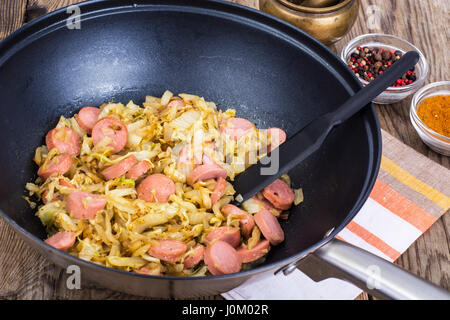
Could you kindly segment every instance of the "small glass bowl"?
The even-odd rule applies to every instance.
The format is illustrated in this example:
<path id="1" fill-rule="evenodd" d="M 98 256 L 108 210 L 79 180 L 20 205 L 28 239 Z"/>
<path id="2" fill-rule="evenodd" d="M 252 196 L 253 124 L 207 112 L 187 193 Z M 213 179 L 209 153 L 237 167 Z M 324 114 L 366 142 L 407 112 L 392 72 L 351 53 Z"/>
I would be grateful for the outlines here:
<path id="1" fill-rule="evenodd" d="M 423 142 L 433 150 L 446 156 L 450 156 L 450 138 L 442 135 L 432 130 L 424 124 L 417 114 L 417 109 L 424 99 L 430 97 L 438 95 L 450 95 L 450 81 L 442 81 L 429 84 L 416 92 L 412 99 L 410 110 L 410 118 L 413 126 L 419 135 Z"/>
<path id="2" fill-rule="evenodd" d="M 384 34 L 375 34 L 365 34 L 357 37 L 348 42 L 341 52 L 341 58 L 347 65 L 350 60 L 351 54 L 355 51 L 358 46 L 365 47 L 372 47 L 385 48 L 389 50 L 398 50 L 404 53 L 413 50 L 418 52 L 420 56 L 420 60 L 415 67 L 415 71 L 417 78 L 413 83 L 402 87 L 390 87 L 372 101 L 375 103 L 382 104 L 389 104 L 397 102 L 407 97 L 418 90 L 423 84 L 428 73 L 428 64 L 424 56 L 420 50 L 407 41 L 396 36 Z M 360 78 L 360 80 L 363 85 L 367 85 L 368 82 Z"/>

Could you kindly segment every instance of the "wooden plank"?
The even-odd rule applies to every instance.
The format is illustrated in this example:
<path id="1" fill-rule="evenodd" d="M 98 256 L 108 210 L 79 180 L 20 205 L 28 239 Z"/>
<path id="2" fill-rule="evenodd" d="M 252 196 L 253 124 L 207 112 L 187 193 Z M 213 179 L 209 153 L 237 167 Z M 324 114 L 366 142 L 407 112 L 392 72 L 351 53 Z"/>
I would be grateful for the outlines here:
<path id="1" fill-rule="evenodd" d="M 50 12 L 56 10 L 60 8 L 64 7 L 84 1 L 85 0 L 56 0 L 58 1 L 52 0 L 29 0 L 27 6 L 28 8 L 35 7 L 45 7 L 49 13 Z"/>
<path id="2" fill-rule="evenodd" d="M 449 37 L 447 15 L 449 2 L 445 0 L 426 1 L 406 0 L 398 1 L 362 0 L 358 19 L 351 31 L 335 47 L 338 53 L 347 41 L 357 35 L 370 32 L 381 32 L 399 35 L 417 45 L 424 52 L 430 63 L 430 72 L 427 82 L 447 79 L 445 73 L 449 68 L 450 60 L 445 58 L 448 51 Z M 140 297 L 120 293 L 83 283 L 81 290 L 68 290 L 65 285 L 66 276 L 63 270 L 57 267 L 26 245 L 0 217 L 0 292 L 0 299 L 131 299 Z M 449 231 L 450 219 L 447 215 L 440 219 L 405 252 L 395 263 L 424 278 L 445 288 L 449 289 Z M 386 130 L 421 153 L 449 168 L 449 158 L 438 155 L 424 146 L 409 123 L 409 102 L 411 97 L 399 103 L 386 106 L 376 106 L 381 126 Z M 1 0 L 0 4 L 0 40 L 39 14 L 39 7 L 49 12 L 82 1 L 76 0 Z M 379 27 L 368 24 L 371 13 L 369 9 L 370 5 L 377 5 L 381 13 Z M 259 0 L 231 0 L 234 2 L 253 7 L 257 7 Z M 367 294 L 363 293 L 357 299 L 372 299 Z M 203 299 L 221 299 L 220 296 L 203 297 Z"/>
<path id="3" fill-rule="evenodd" d="M 17 0 L 15 1 L 0 1 L 0 40 L 1 40 L 19 28 L 23 25 L 24 15 L 26 7 L 27 0 Z"/>
<path id="4" fill-rule="evenodd" d="M 29 0 L 28 3 L 27 7 L 29 8 L 36 7 L 44 7 L 46 8 L 48 12 L 50 12 L 63 7 L 82 2 L 83 0 L 60 0 L 56 1 L 52 0 Z M 254 8 L 259 8 L 259 1 L 257 0 L 230 0 L 230 2 L 232 2 L 240 4 Z"/>
<path id="5" fill-rule="evenodd" d="M 56 10 L 63 7 L 82 2 L 83 0 L 56 0 L 58 1 L 52 0 L 28 0 L 27 7 L 28 8 L 45 7 L 49 13 L 50 12 Z M 254 8 L 259 8 L 259 1 L 257 0 L 230 0 L 230 2 L 236 3 Z"/>
<path id="6" fill-rule="evenodd" d="M 400 266 L 421 277 L 439 286 L 450 290 L 450 284 L 449 280 L 450 276 L 450 233 L 449 235 L 450 220 L 449 211 L 444 216 L 434 223 L 432 227 L 426 232 L 409 247 L 395 263 Z"/>
<path id="7" fill-rule="evenodd" d="M 372 298 L 373 297 L 369 295 L 365 292 L 361 293 L 355 300 L 371 300 Z"/>

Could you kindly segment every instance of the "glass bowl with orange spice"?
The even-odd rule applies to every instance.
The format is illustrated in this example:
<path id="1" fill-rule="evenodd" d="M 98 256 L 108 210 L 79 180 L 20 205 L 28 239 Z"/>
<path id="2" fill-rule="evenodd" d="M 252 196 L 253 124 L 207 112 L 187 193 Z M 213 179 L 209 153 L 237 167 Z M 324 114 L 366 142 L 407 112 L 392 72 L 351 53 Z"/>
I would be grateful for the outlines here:
<path id="1" fill-rule="evenodd" d="M 410 117 L 413 127 L 415 128 L 423 142 L 435 151 L 444 155 L 450 156 L 450 81 L 442 81 L 429 84 L 416 92 L 411 101 Z"/>

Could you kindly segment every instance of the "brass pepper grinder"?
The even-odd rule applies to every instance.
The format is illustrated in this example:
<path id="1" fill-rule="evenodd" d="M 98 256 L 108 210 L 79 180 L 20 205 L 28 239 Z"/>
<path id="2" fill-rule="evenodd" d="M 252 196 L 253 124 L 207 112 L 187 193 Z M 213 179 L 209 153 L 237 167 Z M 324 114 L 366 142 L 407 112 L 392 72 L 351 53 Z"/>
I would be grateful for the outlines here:
<path id="1" fill-rule="evenodd" d="M 359 5 L 359 0 L 259 0 L 260 10 L 286 21 L 301 29 L 326 45 L 330 46 L 334 43 L 342 38 L 352 27 L 358 15 Z"/>
<path id="2" fill-rule="evenodd" d="M 336 5 L 339 1 L 340 0 L 293 0 L 292 2 L 305 7 L 318 8 L 323 8 L 332 6 Z"/>

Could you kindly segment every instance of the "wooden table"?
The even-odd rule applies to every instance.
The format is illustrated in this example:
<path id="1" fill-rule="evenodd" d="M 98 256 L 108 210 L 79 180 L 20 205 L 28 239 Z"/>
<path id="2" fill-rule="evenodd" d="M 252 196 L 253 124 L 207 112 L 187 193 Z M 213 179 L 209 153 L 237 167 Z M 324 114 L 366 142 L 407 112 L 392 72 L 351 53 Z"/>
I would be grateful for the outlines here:
<path id="1" fill-rule="evenodd" d="M 415 44 L 426 56 L 430 64 L 430 71 L 426 83 L 448 79 L 445 73 L 450 70 L 449 47 L 448 11 L 450 6 L 448 0 L 426 0 L 422 1 L 412 0 L 386 1 L 380 0 L 361 0 L 361 7 L 358 20 L 348 35 L 333 48 L 338 53 L 344 44 L 356 35 L 372 32 L 378 32 L 397 35 Z M 80 290 L 67 290 L 65 284 L 66 275 L 62 270 L 27 246 L 4 221 L 0 218 L 0 299 L 121 299 L 140 298 L 93 286 L 85 287 Z M 442 287 L 449 289 L 449 233 L 450 219 L 448 215 L 444 215 L 395 262 L 406 269 Z M 432 151 L 424 145 L 410 124 L 409 115 L 409 98 L 396 104 L 376 107 L 382 128 L 421 153 L 450 169 L 450 159 Z M 44 13 L 82 1 L 76 0 L 0 0 L 0 40 L 32 19 Z M 257 8 L 259 0 L 232 0 L 238 3 Z M 374 17 L 373 12 L 380 12 L 379 24 Z M 367 294 L 362 294 L 358 299 L 371 299 Z M 221 296 L 214 296 L 207 299 L 221 299 Z"/>

